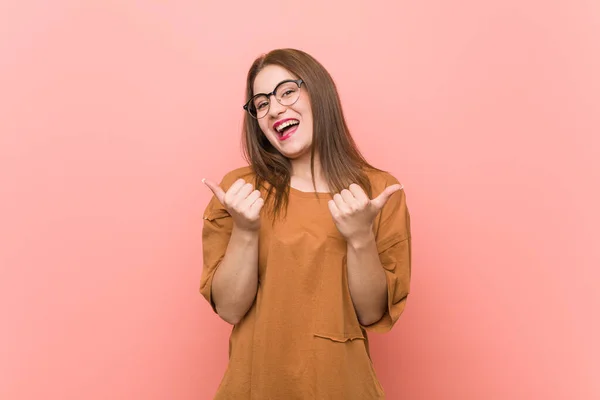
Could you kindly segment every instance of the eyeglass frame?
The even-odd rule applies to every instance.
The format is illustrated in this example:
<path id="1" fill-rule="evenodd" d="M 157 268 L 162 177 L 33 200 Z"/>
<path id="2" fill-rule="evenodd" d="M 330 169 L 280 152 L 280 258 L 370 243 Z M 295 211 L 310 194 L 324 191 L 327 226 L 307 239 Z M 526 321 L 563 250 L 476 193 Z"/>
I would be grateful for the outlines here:
<path id="1" fill-rule="evenodd" d="M 293 82 L 297 84 L 299 90 L 301 89 L 301 85 L 305 82 L 301 79 L 288 79 L 282 81 L 278 83 L 272 92 L 268 93 L 258 93 L 253 96 L 243 105 L 243 109 L 253 118 L 258 120 L 264 118 L 268 113 L 270 109 L 271 100 L 270 99 L 271 96 L 274 96 L 276 100 L 279 104 L 283 105 L 275 95 L 275 93 L 281 85 L 286 83 Z M 259 96 L 266 96 L 269 101 L 269 108 L 264 116 L 259 118 L 257 116 L 253 116 L 249 110 L 249 106 L 252 101 Z M 294 103 L 287 105 L 283 106 L 290 106 L 294 104 L 299 100 L 300 94 L 299 93 L 298 98 Z"/>

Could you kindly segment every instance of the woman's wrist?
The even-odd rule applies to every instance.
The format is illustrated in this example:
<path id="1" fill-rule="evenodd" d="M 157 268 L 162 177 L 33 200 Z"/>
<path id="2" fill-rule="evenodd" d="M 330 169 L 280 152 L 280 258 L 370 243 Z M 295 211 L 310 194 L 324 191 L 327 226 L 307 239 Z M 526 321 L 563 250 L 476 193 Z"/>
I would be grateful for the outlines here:
<path id="1" fill-rule="evenodd" d="M 348 244 L 351 248 L 355 250 L 359 250 L 370 246 L 375 243 L 375 236 L 372 230 L 370 229 L 360 232 L 358 232 L 354 235 L 346 240 Z"/>

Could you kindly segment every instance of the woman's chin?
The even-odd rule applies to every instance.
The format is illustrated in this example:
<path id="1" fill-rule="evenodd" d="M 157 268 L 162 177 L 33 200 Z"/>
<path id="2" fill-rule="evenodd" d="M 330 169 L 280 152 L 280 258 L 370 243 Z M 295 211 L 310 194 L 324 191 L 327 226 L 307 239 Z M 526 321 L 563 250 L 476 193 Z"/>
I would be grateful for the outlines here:
<path id="1" fill-rule="evenodd" d="M 278 138 L 270 137 L 269 140 L 272 146 L 276 148 L 280 154 L 291 160 L 295 160 L 302 157 L 307 155 L 310 156 L 310 144 L 307 145 L 299 143 L 299 141 L 295 141 L 289 140 L 280 141 Z"/>
<path id="2" fill-rule="evenodd" d="M 286 150 L 281 149 L 279 150 L 282 155 L 291 160 L 297 160 L 304 157 L 310 157 L 310 148 L 303 148 L 301 149 L 284 149 Z"/>

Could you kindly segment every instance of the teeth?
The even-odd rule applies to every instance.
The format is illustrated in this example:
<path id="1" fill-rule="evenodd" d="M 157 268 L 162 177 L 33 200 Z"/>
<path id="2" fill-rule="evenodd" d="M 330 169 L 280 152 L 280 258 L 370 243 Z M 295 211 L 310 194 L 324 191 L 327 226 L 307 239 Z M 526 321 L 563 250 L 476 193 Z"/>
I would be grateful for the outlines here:
<path id="1" fill-rule="evenodd" d="M 276 129 L 277 131 L 281 133 L 282 130 L 287 127 L 292 125 L 296 125 L 300 123 L 299 122 L 295 120 L 289 120 L 291 121 L 287 121 L 279 125 Z"/>

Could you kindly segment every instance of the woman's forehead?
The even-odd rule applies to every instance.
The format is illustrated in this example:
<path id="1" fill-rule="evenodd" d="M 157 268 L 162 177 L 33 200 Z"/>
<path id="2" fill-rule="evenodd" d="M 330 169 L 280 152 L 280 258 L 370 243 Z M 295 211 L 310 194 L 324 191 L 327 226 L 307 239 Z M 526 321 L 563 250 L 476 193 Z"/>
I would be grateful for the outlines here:
<path id="1" fill-rule="evenodd" d="M 289 79 L 298 79 L 296 76 L 283 67 L 276 65 L 268 65 L 261 70 L 257 75 L 254 81 L 253 88 L 253 93 L 269 93 L 275 89 L 275 88 L 281 81 Z"/>

